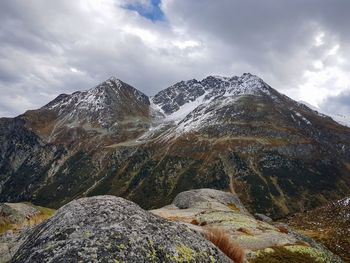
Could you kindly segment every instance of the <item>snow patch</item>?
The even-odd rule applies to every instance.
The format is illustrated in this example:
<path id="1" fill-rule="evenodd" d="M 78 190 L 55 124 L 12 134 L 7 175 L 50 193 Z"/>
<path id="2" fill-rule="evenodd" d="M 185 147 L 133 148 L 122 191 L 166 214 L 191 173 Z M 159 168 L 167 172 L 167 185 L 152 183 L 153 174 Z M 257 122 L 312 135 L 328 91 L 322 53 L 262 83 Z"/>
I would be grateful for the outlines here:
<path id="1" fill-rule="evenodd" d="M 343 199 L 337 202 L 340 204 L 344 206 L 346 206 L 350 205 L 350 197 Z"/>
<path id="2" fill-rule="evenodd" d="M 306 118 L 298 112 L 295 111 L 295 114 L 303 120 L 306 124 L 311 125 L 313 124 Z"/>

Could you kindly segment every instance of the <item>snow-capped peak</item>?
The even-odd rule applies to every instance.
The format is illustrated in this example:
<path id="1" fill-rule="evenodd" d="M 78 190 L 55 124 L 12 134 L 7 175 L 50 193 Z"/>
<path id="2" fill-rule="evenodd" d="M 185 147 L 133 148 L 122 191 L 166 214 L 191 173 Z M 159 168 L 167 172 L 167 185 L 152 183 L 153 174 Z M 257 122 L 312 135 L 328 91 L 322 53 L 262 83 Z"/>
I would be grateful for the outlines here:
<path id="1" fill-rule="evenodd" d="M 132 107 L 133 109 L 138 108 L 138 104 L 142 104 L 148 105 L 149 103 L 148 97 L 139 91 L 129 85 L 114 77 L 111 77 L 97 86 L 85 91 L 79 91 L 69 95 L 63 94 L 59 96 L 54 100 L 42 108 L 55 111 L 59 117 L 64 118 L 65 121 L 80 123 L 86 121 L 100 124 L 105 127 L 115 124 L 116 119 L 122 118 L 124 109 L 129 112 L 133 110 L 126 110 L 127 108 Z"/>
<path id="2" fill-rule="evenodd" d="M 152 98 L 152 104 L 162 111 L 166 115 L 168 120 L 180 120 L 200 105 L 205 103 L 209 103 L 213 100 L 223 97 L 229 97 L 247 95 L 257 95 L 261 96 L 266 95 L 271 95 L 272 90 L 263 80 L 256 76 L 249 73 L 245 73 L 239 77 L 209 76 L 200 81 L 195 79 L 179 82 L 168 88 L 160 92 Z"/>

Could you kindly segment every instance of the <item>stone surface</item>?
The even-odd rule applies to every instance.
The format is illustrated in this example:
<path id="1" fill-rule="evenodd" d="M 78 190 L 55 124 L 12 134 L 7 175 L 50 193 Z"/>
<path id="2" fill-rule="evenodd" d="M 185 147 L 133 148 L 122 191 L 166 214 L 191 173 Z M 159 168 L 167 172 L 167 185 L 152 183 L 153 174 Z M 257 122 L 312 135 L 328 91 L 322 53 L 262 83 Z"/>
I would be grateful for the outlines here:
<path id="1" fill-rule="evenodd" d="M 263 214 L 257 213 L 255 213 L 254 216 L 258 219 L 265 222 L 270 223 L 274 222 L 273 221 L 271 218 Z"/>
<path id="2" fill-rule="evenodd" d="M 36 215 L 40 214 L 40 210 L 35 207 L 34 206 L 23 203 L 1 203 L 0 206 L 0 225 L 2 225 L 6 223 L 16 224 L 20 224 L 32 217 Z"/>
<path id="3" fill-rule="evenodd" d="M 191 190 L 179 193 L 175 198 L 172 203 L 172 204 L 181 209 L 194 208 L 205 208 L 210 209 L 210 207 L 215 207 L 216 211 L 220 209 L 227 210 L 227 206 L 228 207 L 234 210 L 240 211 L 242 213 L 248 213 L 248 212 L 241 202 L 237 196 L 227 192 L 212 189 L 208 189 L 204 188 L 205 189 L 199 189 Z"/>
<path id="4" fill-rule="evenodd" d="M 112 196 L 97 196 L 99 197 L 84 198 L 73 201 L 59 209 L 54 216 L 37 227 L 33 231 L 26 239 L 12 259 L 12 263 L 36 262 L 155 262 L 232 262 L 227 257 L 208 241 L 182 224 L 168 221 L 143 210 L 131 201 Z"/>
<path id="5" fill-rule="evenodd" d="M 14 231 L 10 230 L 9 230 L 4 233 L 0 235 L 0 263 L 4 263 L 9 262 L 20 246 L 25 240 L 26 236 L 33 230 L 30 228 L 22 228 L 24 229 Z"/>
<path id="6" fill-rule="evenodd" d="M 317 256 L 314 260 L 322 262 L 342 262 L 339 258 L 330 252 L 324 247 L 313 240 L 290 230 L 287 225 L 279 223 L 272 224 L 256 219 L 240 207 L 240 203 L 239 198 L 235 195 L 230 193 L 207 189 L 198 189 L 181 193 L 176 197 L 171 205 L 151 211 L 153 213 L 168 219 L 180 222 L 189 226 L 198 232 L 205 232 L 207 228 L 214 228 L 223 230 L 246 251 L 248 261 L 259 260 L 269 249 L 282 250 L 286 254 L 285 257 L 278 258 L 281 254 L 272 255 L 275 261 L 271 262 L 287 262 L 288 257 L 293 257 L 293 253 L 299 253 L 300 250 L 306 258 Z M 312 255 L 307 254 L 312 252 Z"/>

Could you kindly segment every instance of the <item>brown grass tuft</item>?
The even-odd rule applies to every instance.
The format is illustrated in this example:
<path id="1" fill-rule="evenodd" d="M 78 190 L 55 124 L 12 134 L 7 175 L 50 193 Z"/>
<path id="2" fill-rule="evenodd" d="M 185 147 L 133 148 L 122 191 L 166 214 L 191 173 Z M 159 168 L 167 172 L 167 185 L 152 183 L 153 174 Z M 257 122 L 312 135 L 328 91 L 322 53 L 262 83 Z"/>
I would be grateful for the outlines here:
<path id="1" fill-rule="evenodd" d="M 244 261 L 245 254 L 243 249 L 235 242 L 231 239 L 231 237 L 222 230 L 215 228 L 209 228 L 209 227 L 205 229 L 204 236 L 216 246 L 225 254 L 236 263 L 243 263 Z"/>
<path id="2" fill-rule="evenodd" d="M 276 226 L 279 231 L 279 232 L 283 233 L 288 234 L 289 232 L 287 227 L 283 225 L 278 225 Z"/>
<path id="3" fill-rule="evenodd" d="M 191 224 L 195 225 L 199 225 L 199 222 L 195 219 L 194 218 L 191 222 Z"/>

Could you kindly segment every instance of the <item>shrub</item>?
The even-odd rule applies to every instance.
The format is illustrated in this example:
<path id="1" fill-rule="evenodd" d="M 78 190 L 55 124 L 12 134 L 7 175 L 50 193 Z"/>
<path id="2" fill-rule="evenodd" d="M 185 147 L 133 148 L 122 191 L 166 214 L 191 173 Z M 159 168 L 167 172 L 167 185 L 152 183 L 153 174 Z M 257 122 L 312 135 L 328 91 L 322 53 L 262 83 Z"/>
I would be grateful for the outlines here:
<path id="1" fill-rule="evenodd" d="M 242 248 L 235 242 L 231 239 L 231 237 L 222 230 L 215 228 L 208 228 L 210 227 L 206 228 L 204 232 L 204 236 L 216 246 L 225 254 L 236 263 L 243 263 L 244 261 L 245 254 L 243 248 Z"/>

